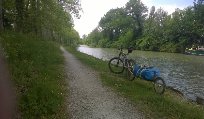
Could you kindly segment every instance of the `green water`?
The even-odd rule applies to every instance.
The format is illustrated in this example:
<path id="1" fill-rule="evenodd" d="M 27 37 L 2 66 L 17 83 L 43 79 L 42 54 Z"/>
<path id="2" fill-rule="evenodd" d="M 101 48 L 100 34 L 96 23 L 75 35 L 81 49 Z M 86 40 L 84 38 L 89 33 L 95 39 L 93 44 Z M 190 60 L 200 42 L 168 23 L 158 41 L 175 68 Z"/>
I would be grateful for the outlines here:
<path id="1" fill-rule="evenodd" d="M 173 53 L 155 52 L 147 51 L 133 51 L 128 57 L 133 59 L 137 62 L 135 63 L 142 65 L 155 66 L 159 68 L 161 72 L 161 77 L 163 77 L 167 85 L 168 86 L 178 90 L 182 92 L 186 98 L 193 100 L 196 100 L 197 95 L 198 96 L 204 99 L 204 56 L 198 56 L 188 55 Z M 100 59 L 104 60 L 108 60 L 113 57 L 118 55 L 119 51 L 117 49 L 105 48 L 91 48 L 87 46 L 83 45 L 81 45 L 78 49 L 79 51 L 93 56 Z M 128 50 L 124 50 L 125 53 Z"/>

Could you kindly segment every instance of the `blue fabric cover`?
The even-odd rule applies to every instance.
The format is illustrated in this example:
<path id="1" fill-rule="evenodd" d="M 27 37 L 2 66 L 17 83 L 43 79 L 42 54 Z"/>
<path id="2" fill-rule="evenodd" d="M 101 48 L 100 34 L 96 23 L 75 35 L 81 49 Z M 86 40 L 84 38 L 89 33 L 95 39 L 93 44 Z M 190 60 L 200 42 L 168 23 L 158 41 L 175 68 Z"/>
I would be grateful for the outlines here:
<path id="1" fill-rule="evenodd" d="M 133 72 L 134 76 L 139 76 L 146 80 L 153 80 L 154 78 L 155 77 L 159 77 L 160 76 L 160 72 L 159 69 L 158 69 L 155 67 L 142 67 L 136 64 L 135 66 L 134 64 L 134 67 Z"/>
<path id="2" fill-rule="evenodd" d="M 141 67 L 139 65 L 135 64 L 133 70 L 133 74 L 134 76 L 138 76 L 139 72 L 138 72 Z"/>

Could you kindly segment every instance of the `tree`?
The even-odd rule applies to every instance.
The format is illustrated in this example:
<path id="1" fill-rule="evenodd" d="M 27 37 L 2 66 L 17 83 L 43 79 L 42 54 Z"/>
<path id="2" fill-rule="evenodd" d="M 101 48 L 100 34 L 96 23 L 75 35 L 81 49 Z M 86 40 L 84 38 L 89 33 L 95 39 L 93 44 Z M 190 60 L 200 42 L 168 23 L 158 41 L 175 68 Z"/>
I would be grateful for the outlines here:
<path id="1" fill-rule="evenodd" d="M 4 1 L 0 0 L 0 31 L 4 30 L 3 29 L 3 13 L 2 2 Z"/>
<path id="2" fill-rule="evenodd" d="M 204 24 L 204 0 L 196 0 L 198 1 L 195 0 L 194 3 L 195 16 L 197 21 L 202 24 Z"/>
<path id="3" fill-rule="evenodd" d="M 132 27 L 133 19 L 128 16 L 127 15 L 124 9 L 122 8 L 118 8 L 116 9 L 112 9 L 106 13 L 106 15 L 100 20 L 99 25 L 102 29 L 102 32 L 105 36 L 106 37 L 110 40 L 112 41 L 117 40 L 120 36 L 122 34 L 126 33 L 128 29 Z"/>
<path id="4" fill-rule="evenodd" d="M 143 26 L 145 19 L 147 15 L 148 10 L 146 6 L 139 0 L 130 0 L 126 5 L 125 9 L 127 13 L 127 15 L 133 18 L 134 20 L 134 31 L 135 35 L 134 35 L 135 37 L 140 36 L 142 35 L 143 31 Z"/>
<path id="5" fill-rule="evenodd" d="M 124 8 L 119 8 L 108 11 L 105 16 L 101 19 L 99 24 L 99 28 L 97 32 L 92 32 L 88 35 L 91 37 L 87 37 L 88 41 L 92 41 L 92 43 L 103 44 L 99 46 L 108 47 L 115 47 L 122 44 L 122 45 L 126 46 L 134 44 L 137 49 L 146 50 L 162 51 L 171 52 L 183 52 L 188 47 L 192 47 L 193 44 L 198 45 L 204 45 L 204 0 L 195 0 L 194 5 L 188 7 L 183 10 L 177 9 L 172 14 L 168 15 L 168 13 L 161 8 L 156 10 L 154 6 L 150 9 L 148 17 L 147 14 L 147 9 L 145 5 L 139 0 L 129 0 Z"/>
<path id="6" fill-rule="evenodd" d="M 147 34 L 145 33 L 149 33 L 153 32 L 151 31 L 154 24 L 155 12 L 155 6 L 152 6 L 150 10 L 149 16 L 148 19 L 146 19 L 144 26 L 145 27 L 144 30 L 145 30 L 144 33 Z"/>
<path id="7" fill-rule="evenodd" d="M 103 37 L 101 33 L 98 28 L 95 28 L 87 37 L 88 41 L 86 42 L 92 46 L 97 47 L 95 46 L 99 46 L 99 41 L 103 39 Z M 106 44 L 102 44 L 100 45 L 104 45 Z"/>
<path id="8" fill-rule="evenodd" d="M 16 10 L 17 14 L 16 15 L 16 30 L 18 31 L 22 31 L 23 27 L 24 17 L 24 0 L 15 0 Z"/>
<path id="9" fill-rule="evenodd" d="M 75 17 L 80 18 L 80 11 L 82 10 L 80 2 L 80 0 L 58 0 L 59 2 L 65 10 L 66 11 L 72 14 L 74 14 Z"/>
<path id="10" fill-rule="evenodd" d="M 2 4 L 4 9 L 4 13 L 2 17 L 1 18 L 2 13 L 1 9 L 0 16 L 0 23 L 2 23 L 5 29 L 14 30 L 17 32 L 27 33 L 31 33 L 41 37 L 43 37 L 47 39 L 51 39 L 56 41 L 61 42 L 64 40 L 68 41 L 67 40 L 67 34 L 74 35 L 72 36 L 74 37 L 70 36 L 69 37 L 71 41 L 71 37 L 72 37 L 73 42 L 80 37 L 79 36 L 73 29 L 73 22 L 72 15 L 70 14 L 75 14 L 76 16 L 80 16 L 79 13 L 81 9 L 79 0 L 5 0 L 7 1 L 0 5 L 0 9 Z M 0 4 L 3 1 L 1 0 L 0 0 Z M 1 25 L 0 28 L 1 30 Z"/>
<path id="11" fill-rule="evenodd" d="M 195 20 L 195 27 L 196 25 L 197 29 L 195 29 L 197 34 L 198 34 L 199 37 L 197 37 L 197 44 L 204 45 L 204 0 L 197 0 L 197 1 L 195 0 L 194 3 Z"/>
<path id="12" fill-rule="evenodd" d="M 150 50 L 159 51 L 161 46 L 165 41 L 166 38 L 164 37 L 166 36 L 165 31 L 167 27 L 167 21 L 168 17 L 167 12 L 166 12 L 161 8 L 160 8 L 156 10 L 155 11 L 155 7 L 153 6 L 150 11 L 149 16 L 145 21 L 144 27 L 144 31 L 143 38 L 142 38 L 136 42 L 137 47 L 144 50 Z"/>

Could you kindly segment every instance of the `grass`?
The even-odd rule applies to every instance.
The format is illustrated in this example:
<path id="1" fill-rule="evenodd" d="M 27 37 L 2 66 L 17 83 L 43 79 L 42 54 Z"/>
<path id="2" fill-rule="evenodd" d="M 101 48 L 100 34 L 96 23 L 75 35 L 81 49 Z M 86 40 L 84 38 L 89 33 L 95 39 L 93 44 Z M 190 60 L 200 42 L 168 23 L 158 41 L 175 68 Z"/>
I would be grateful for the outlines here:
<path id="1" fill-rule="evenodd" d="M 105 85 L 112 87 L 115 91 L 131 100 L 134 104 L 136 104 L 140 111 L 145 112 L 143 113 L 147 116 L 146 117 L 158 119 L 158 118 L 167 119 L 204 119 L 204 107 L 199 105 L 194 104 L 186 101 L 182 97 L 175 93 L 169 90 L 166 91 L 164 95 L 159 95 L 154 92 L 152 84 L 148 82 L 141 80 L 136 80 L 132 81 L 132 82 L 125 79 L 124 75 L 116 75 L 109 72 L 108 66 L 108 62 L 100 60 L 88 55 L 79 52 L 71 48 L 66 49 L 72 53 L 85 64 L 90 67 L 91 67 L 97 71 L 100 72 L 102 81 Z"/>
<path id="2" fill-rule="evenodd" d="M 18 101 L 17 107 L 19 111 L 20 118 L 25 119 L 39 119 L 41 118 L 46 119 L 59 118 L 57 119 L 66 118 L 65 108 L 64 104 L 65 100 L 65 94 L 66 88 L 64 78 L 64 70 L 63 66 L 64 64 L 63 57 L 58 45 L 52 42 L 46 41 L 31 35 L 27 35 L 19 34 L 11 32 L 4 32 L 0 34 L 0 42 L 4 49 L 7 60 L 9 65 L 10 73 L 16 89 L 17 95 L 17 103 Z"/>

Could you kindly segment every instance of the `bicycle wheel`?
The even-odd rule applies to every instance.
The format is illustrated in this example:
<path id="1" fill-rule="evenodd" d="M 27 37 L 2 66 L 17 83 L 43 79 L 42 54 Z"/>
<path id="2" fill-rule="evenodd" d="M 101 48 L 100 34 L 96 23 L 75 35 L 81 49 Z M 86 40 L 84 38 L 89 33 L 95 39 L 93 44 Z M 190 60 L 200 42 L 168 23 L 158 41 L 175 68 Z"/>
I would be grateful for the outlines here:
<path id="1" fill-rule="evenodd" d="M 115 58 L 110 59 L 109 63 L 108 63 L 110 71 L 117 74 L 122 73 L 124 70 L 124 64 L 122 60 L 118 57 L 113 57 Z"/>
<path id="2" fill-rule="evenodd" d="M 155 92 L 159 94 L 163 94 L 165 90 L 166 85 L 164 81 L 161 77 L 156 77 L 154 81 L 154 88 Z"/>
<path id="3" fill-rule="evenodd" d="M 133 73 L 133 69 L 135 62 L 134 60 L 130 59 L 128 61 L 127 74 L 128 80 L 132 81 L 133 79 L 134 81 L 135 77 Z"/>

